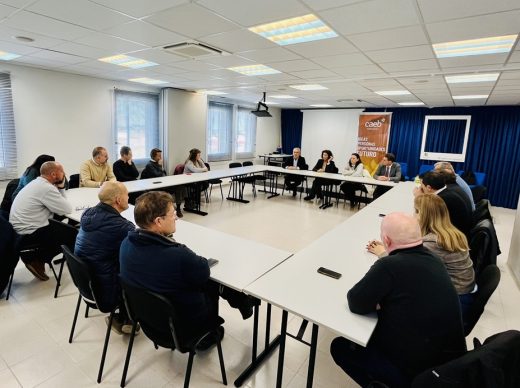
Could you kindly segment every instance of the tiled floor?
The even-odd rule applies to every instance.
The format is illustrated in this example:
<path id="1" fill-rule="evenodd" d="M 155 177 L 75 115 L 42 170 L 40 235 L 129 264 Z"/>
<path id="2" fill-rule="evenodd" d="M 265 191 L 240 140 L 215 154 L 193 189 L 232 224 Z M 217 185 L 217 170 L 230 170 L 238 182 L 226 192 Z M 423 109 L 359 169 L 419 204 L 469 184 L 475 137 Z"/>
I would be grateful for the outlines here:
<path id="1" fill-rule="evenodd" d="M 93 311 L 87 320 L 80 313 L 74 343 L 68 345 L 68 335 L 77 298 L 77 293 L 66 270 L 58 299 L 52 299 L 55 281 L 39 282 L 21 265 L 17 268 L 10 301 L 0 300 L 0 384 L 1 388 L 18 387 L 97 387 L 95 380 L 106 326 L 102 315 Z M 325 211 L 320 210 L 317 205 L 286 196 L 267 200 L 261 193 L 247 205 L 220 200 L 220 193 L 214 192 L 212 203 L 204 206 L 210 213 L 205 217 L 185 213 L 185 220 L 294 252 L 299 250 L 346 219 L 352 214 L 348 207 L 330 208 Z M 493 207 L 492 211 L 502 251 L 499 261 L 503 276 L 498 290 L 492 297 L 483 316 L 470 337 L 476 336 L 483 339 L 494 333 L 509 329 L 520 329 L 519 291 L 506 265 L 515 211 Z M 141 335 L 136 338 L 127 381 L 129 387 L 182 387 L 187 357 L 164 349 L 155 350 L 151 342 Z M 229 385 L 248 364 L 253 320 L 243 321 L 238 313 L 222 301 L 220 310 L 226 321 L 223 348 Z M 321 328 L 316 362 L 314 386 L 319 388 L 356 386 L 333 362 L 329 353 L 329 345 L 335 334 Z M 288 338 L 283 386 L 293 388 L 305 387 L 309 347 Z M 118 387 L 121 375 L 128 338 L 112 334 L 102 383 L 102 387 Z M 221 387 L 216 349 L 195 358 L 191 387 Z M 277 363 L 277 352 L 246 384 L 247 387 L 274 387 Z M 282 312 L 273 308 L 272 333 L 278 330 Z M 302 320 L 290 315 L 289 330 L 295 334 Z M 260 339 L 263 340 L 265 311 L 263 306 L 260 321 Z M 310 340 L 310 329 L 305 337 Z M 374 230 L 374 238 L 379 232 Z"/>

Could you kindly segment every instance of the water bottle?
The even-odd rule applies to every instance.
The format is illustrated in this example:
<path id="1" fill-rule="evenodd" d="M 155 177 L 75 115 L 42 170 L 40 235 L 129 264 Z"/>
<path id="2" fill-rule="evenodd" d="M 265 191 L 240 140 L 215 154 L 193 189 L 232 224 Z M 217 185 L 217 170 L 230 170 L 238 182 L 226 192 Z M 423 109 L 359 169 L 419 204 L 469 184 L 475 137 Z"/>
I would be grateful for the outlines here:
<path id="1" fill-rule="evenodd" d="M 421 188 L 421 180 L 418 175 L 417 175 L 414 180 L 414 182 L 415 186 L 419 188 L 420 186 Z"/>

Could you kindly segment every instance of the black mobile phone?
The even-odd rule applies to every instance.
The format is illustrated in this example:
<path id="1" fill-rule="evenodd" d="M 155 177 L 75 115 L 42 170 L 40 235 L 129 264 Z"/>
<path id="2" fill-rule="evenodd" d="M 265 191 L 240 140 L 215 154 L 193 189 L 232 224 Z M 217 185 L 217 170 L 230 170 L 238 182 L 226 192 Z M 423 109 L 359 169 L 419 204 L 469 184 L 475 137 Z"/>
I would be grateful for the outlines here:
<path id="1" fill-rule="evenodd" d="M 151 183 L 156 184 L 162 183 L 162 181 L 154 181 Z"/>
<path id="2" fill-rule="evenodd" d="M 380 212 L 379 217 L 385 217 L 386 215 L 381 213 Z"/>
<path id="3" fill-rule="evenodd" d="M 211 258 L 209 258 L 208 260 L 207 258 L 208 264 L 210 268 L 218 264 L 219 260 Z"/>
<path id="4" fill-rule="evenodd" d="M 319 273 L 328 276 L 332 278 L 337 279 L 341 278 L 342 274 L 339 273 L 323 267 L 319 267 L 317 271 Z"/>

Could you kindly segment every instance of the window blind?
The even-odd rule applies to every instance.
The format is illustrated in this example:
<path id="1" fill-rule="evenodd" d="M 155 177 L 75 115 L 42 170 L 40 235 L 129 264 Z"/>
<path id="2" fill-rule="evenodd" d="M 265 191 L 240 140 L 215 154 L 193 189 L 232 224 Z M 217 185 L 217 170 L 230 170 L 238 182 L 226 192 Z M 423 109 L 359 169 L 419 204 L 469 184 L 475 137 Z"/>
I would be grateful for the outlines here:
<path id="1" fill-rule="evenodd" d="M 0 180 L 7 180 L 16 178 L 18 176 L 17 171 L 17 161 L 16 138 L 14 117 L 11 86 L 10 74 L 4 73 L 0 73 Z"/>

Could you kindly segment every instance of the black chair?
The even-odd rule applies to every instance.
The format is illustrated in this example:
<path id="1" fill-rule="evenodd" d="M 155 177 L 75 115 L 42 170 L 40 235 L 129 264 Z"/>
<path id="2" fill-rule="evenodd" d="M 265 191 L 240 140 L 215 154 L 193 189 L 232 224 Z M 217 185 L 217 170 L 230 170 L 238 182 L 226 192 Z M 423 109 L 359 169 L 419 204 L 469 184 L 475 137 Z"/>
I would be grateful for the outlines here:
<path id="1" fill-rule="evenodd" d="M 243 193 L 243 186 L 245 186 L 245 184 L 243 180 L 244 176 L 236 176 L 231 178 L 231 182 L 230 187 L 228 193 L 228 197 L 230 197 L 230 194 L 233 189 L 234 197 L 238 196 L 237 195 L 237 193 Z M 242 163 L 238 162 L 232 162 L 227 166 L 230 168 L 238 168 L 242 167 Z"/>
<path id="2" fill-rule="evenodd" d="M 489 202 L 487 199 L 483 199 L 478 202 L 477 202 L 475 206 L 475 210 L 473 213 L 474 225 L 475 225 L 480 221 L 486 219 L 492 221 L 492 218 L 491 213 L 489 207 Z"/>
<path id="3" fill-rule="evenodd" d="M 501 275 L 499 268 L 495 264 L 490 264 L 485 268 L 477 279 L 477 284 L 478 288 L 473 302 L 467 312 L 463 317 L 464 331 L 465 336 L 469 335 L 478 321 L 483 312 L 488 301 L 496 289 L 500 281 Z"/>
<path id="4" fill-rule="evenodd" d="M 7 301 L 9 298 L 10 290 L 12 282 L 12 276 L 19 259 L 19 255 L 17 250 L 17 246 L 19 238 L 18 234 L 14 230 L 12 226 L 7 219 L 0 215 L 0 290 L 0 295 L 8 285 L 6 299 Z"/>
<path id="5" fill-rule="evenodd" d="M 252 181 L 254 195 L 256 196 L 256 190 L 255 190 L 257 182 L 259 181 L 263 182 L 264 188 L 264 192 L 265 190 L 265 183 L 268 178 L 268 177 L 265 172 L 262 174 L 253 174 L 250 176 Z M 245 167 L 248 166 L 252 166 L 255 164 L 251 161 L 246 161 L 241 164 Z"/>
<path id="6" fill-rule="evenodd" d="M 129 342 L 121 383 L 121 387 L 125 386 L 127 372 L 132 350 L 137 323 L 139 323 L 145 335 L 153 342 L 156 349 L 160 346 L 171 350 L 175 349 L 182 353 L 189 353 L 189 358 L 187 366 L 184 384 L 185 388 L 189 387 L 192 366 L 198 343 L 208 335 L 215 335 L 218 352 L 223 384 L 227 386 L 227 381 L 220 339 L 217 330 L 221 324 L 221 320 L 212 325 L 208 323 L 207 327 L 191 335 L 186 335 L 179 325 L 180 317 L 172 303 L 165 297 L 151 291 L 133 286 L 121 279 L 124 301 L 133 323 L 132 333 Z"/>
<path id="7" fill-rule="evenodd" d="M 78 188 L 80 183 L 80 175 L 78 174 L 73 174 L 69 176 L 68 188 L 71 189 Z"/>
<path id="8" fill-rule="evenodd" d="M 111 310 L 106 308 L 97 302 L 100 298 L 92 274 L 91 270 L 87 264 L 81 259 L 72 253 L 66 245 L 62 245 L 63 254 L 73 281 L 75 285 L 78 289 L 79 293 L 71 330 L 68 343 L 72 343 L 79 310 L 82 299 L 87 306 L 86 317 L 88 312 L 88 308 L 93 308 L 105 313 L 110 313 L 102 354 L 97 380 L 100 384 L 102 376 L 109 340 L 111 328 L 114 316 L 115 309 Z"/>
<path id="9" fill-rule="evenodd" d="M 486 339 L 483 345 L 475 338 L 475 348 L 461 356 L 441 365 L 426 370 L 415 377 L 410 387 L 415 388 L 519 388 L 520 382 L 520 331 L 510 330 L 492 336 Z"/>
<path id="10" fill-rule="evenodd" d="M 300 193 L 299 198 L 300 196 L 300 201 L 301 199 L 302 193 L 308 193 L 308 181 L 307 176 L 302 176 L 303 179 L 300 185 L 299 184 L 296 188 Z M 282 197 L 286 188 L 285 184 L 284 183 L 282 190 Z"/>
<path id="11" fill-rule="evenodd" d="M 210 179 L 212 180 L 208 180 L 209 188 L 209 194 L 207 190 L 206 191 L 206 201 L 209 202 L 211 197 L 213 184 L 214 185 L 218 184 L 220 188 L 222 201 L 224 199 L 223 195 L 222 186 L 223 181 L 220 179 Z M 207 170 L 210 171 L 210 167 L 209 163 L 205 162 L 204 161 L 205 166 L 209 169 Z"/>
<path id="12" fill-rule="evenodd" d="M 479 275 L 487 265 L 496 264 L 497 258 L 499 252 L 497 235 L 492 222 L 488 219 L 484 219 L 477 223 L 470 233 L 470 239 L 469 243 L 470 249 L 470 256 L 472 260 L 476 276 L 478 277 Z"/>
<path id="13" fill-rule="evenodd" d="M 12 196 L 14 192 L 18 186 L 20 179 L 13 179 L 7 184 L 2 201 L 0 205 L 0 208 L 4 213 L 7 217 L 6 217 L 8 220 L 10 211 L 12 204 Z"/>
<path id="14" fill-rule="evenodd" d="M 60 221 L 53 219 L 49 219 L 49 224 L 51 225 L 51 229 L 53 233 L 60 236 L 61 243 L 69 248 L 70 252 L 74 250 L 77 235 L 79 231 L 76 227 Z M 54 296 L 54 298 L 57 298 L 58 292 L 61 285 L 61 279 L 63 271 L 65 260 L 64 256 L 53 260 L 49 265 L 55 277 L 56 281 L 56 286 Z M 59 271 L 57 275 L 53 265 L 59 265 Z"/>

